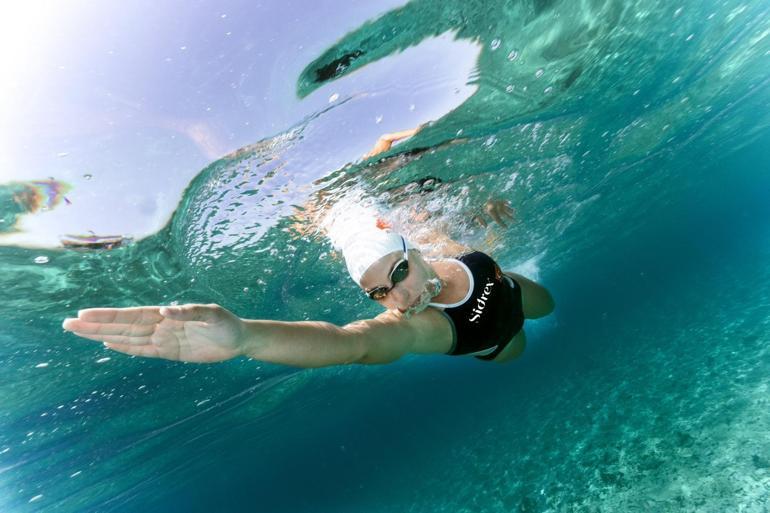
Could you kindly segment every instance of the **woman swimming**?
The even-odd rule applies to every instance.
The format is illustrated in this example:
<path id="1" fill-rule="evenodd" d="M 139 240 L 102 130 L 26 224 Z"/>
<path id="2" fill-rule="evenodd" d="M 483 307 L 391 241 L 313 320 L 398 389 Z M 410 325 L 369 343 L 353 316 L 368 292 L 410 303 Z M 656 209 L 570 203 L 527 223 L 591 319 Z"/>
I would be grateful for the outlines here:
<path id="1" fill-rule="evenodd" d="M 126 354 L 192 362 L 217 362 L 240 356 L 300 367 L 316 367 L 344 364 L 375 364 L 392 362 L 409 353 L 471 355 L 498 362 L 506 362 L 520 355 L 525 347 L 524 320 L 545 316 L 553 310 L 554 302 L 546 289 L 523 276 L 502 272 L 492 258 L 480 252 L 472 252 L 456 243 L 463 254 L 456 258 L 428 260 L 402 236 L 394 232 L 372 228 L 353 235 L 342 248 L 349 273 L 364 293 L 387 309 L 377 317 L 339 326 L 321 321 L 292 322 L 242 319 L 218 305 L 151 306 L 128 308 L 97 308 L 81 310 L 76 318 L 67 318 L 62 328 L 81 337 L 102 342 L 110 349 Z"/>

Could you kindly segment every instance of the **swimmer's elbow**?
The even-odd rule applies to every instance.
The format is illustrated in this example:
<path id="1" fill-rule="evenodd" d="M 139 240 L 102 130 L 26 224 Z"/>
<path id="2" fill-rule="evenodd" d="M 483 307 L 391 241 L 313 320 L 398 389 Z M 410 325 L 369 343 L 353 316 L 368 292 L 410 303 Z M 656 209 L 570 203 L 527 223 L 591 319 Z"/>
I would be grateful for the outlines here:
<path id="1" fill-rule="evenodd" d="M 406 355 L 408 351 L 398 345 L 391 347 L 380 345 L 365 345 L 365 350 L 362 356 L 357 363 L 370 365 L 379 364 L 385 364 L 395 362 L 405 355 Z"/>

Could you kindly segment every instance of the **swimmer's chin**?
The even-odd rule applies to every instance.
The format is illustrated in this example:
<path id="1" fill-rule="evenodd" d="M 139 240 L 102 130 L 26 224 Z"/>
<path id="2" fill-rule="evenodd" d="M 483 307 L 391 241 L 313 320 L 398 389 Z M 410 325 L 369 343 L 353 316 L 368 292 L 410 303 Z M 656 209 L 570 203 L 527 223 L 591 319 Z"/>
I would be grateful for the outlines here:
<path id="1" fill-rule="evenodd" d="M 408 308 L 407 310 L 395 309 L 389 310 L 396 316 L 408 320 L 413 316 L 420 313 L 428 308 L 430 306 L 427 304 L 423 304 Z"/>

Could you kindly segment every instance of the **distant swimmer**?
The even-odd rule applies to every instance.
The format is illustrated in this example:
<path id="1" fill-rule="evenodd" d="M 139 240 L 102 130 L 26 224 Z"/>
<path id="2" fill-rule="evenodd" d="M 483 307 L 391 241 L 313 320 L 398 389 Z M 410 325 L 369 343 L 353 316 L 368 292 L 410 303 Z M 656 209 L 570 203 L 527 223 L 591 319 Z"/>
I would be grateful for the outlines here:
<path id="1" fill-rule="evenodd" d="M 544 287 L 520 275 L 503 271 L 490 256 L 453 242 L 444 247 L 454 258 L 428 259 L 402 235 L 390 230 L 371 227 L 350 234 L 341 248 L 349 274 L 364 294 L 387 310 L 376 317 L 339 326 L 323 321 L 283 321 L 242 319 L 217 304 L 192 304 L 176 306 L 149 306 L 129 308 L 92 308 L 79 311 L 77 318 L 64 319 L 63 328 L 81 337 L 105 343 L 106 347 L 124 354 L 191 362 L 216 362 L 243 356 L 263 361 L 301 367 L 317 367 L 347 364 L 379 364 L 392 362 L 409 353 L 428 354 L 471 355 L 484 360 L 507 362 L 519 356 L 525 348 L 524 320 L 544 317 L 554 310 L 553 298 Z"/>
<path id="2" fill-rule="evenodd" d="M 120 235 L 106 235 L 102 236 L 92 233 L 89 235 L 66 235 L 61 237 L 60 240 L 63 247 L 75 249 L 87 249 L 91 250 L 98 249 L 103 249 L 110 250 L 121 246 L 132 241 L 131 237 Z"/>

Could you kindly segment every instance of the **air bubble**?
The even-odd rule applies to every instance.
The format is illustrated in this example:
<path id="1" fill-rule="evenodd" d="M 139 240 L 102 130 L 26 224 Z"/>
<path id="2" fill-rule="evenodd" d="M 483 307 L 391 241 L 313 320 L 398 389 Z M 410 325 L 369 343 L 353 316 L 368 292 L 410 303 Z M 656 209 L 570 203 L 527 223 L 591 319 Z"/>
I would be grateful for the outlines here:
<path id="1" fill-rule="evenodd" d="M 520 53 L 516 50 L 513 50 L 508 54 L 507 59 L 510 61 L 514 61 L 518 58 L 519 54 Z"/>
<path id="2" fill-rule="evenodd" d="M 544 94 L 549 94 L 553 91 L 553 87 L 551 86 L 544 88 Z"/>
<path id="3" fill-rule="evenodd" d="M 535 77 L 538 78 L 542 77 L 544 73 L 544 69 L 540 68 L 542 69 L 538 69 L 535 74 Z"/>
<path id="4" fill-rule="evenodd" d="M 339 94 L 337 93 L 335 93 L 331 95 L 328 100 L 329 103 L 332 103 L 338 100 L 339 98 Z"/>
<path id="5" fill-rule="evenodd" d="M 382 121 L 384 116 L 380 115 L 375 118 L 375 120 L 376 124 L 380 124 Z"/>
<path id="6" fill-rule="evenodd" d="M 37 256 L 39 257 L 35 257 L 34 262 L 37 264 L 45 264 L 49 262 L 49 258 L 46 256 Z"/>
<path id="7" fill-rule="evenodd" d="M 497 50 L 500 46 L 501 44 L 501 40 L 497 38 L 495 39 L 493 39 L 490 44 L 490 49 L 493 51 Z"/>
<path id="8" fill-rule="evenodd" d="M 91 180 L 93 176 L 89 173 L 87 173 L 83 175 L 83 178 L 86 180 Z"/>
<path id="9" fill-rule="evenodd" d="M 506 90 L 506 92 L 510 93 L 514 91 L 514 86 L 512 85 L 508 85 L 505 90 Z"/>

